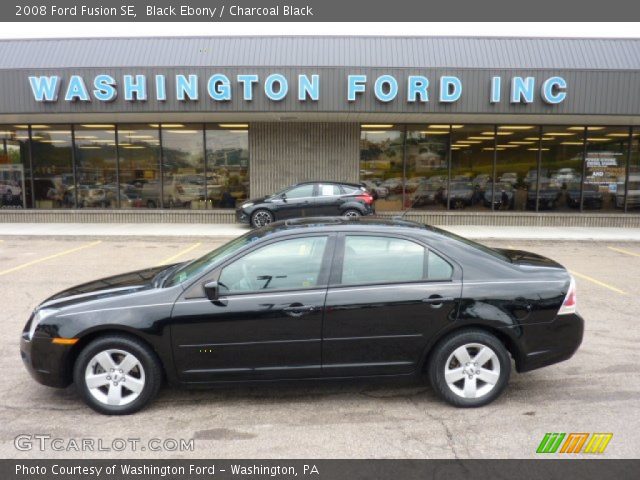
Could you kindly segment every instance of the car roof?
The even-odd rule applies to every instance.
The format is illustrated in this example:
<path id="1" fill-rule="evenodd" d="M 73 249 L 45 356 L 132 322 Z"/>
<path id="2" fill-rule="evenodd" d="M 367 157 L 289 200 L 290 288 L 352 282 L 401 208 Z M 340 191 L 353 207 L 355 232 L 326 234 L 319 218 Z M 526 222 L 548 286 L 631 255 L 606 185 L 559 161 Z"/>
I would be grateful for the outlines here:
<path id="1" fill-rule="evenodd" d="M 312 217 L 286 220 L 275 222 L 266 227 L 259 229 L 263 235 L 268 236 L 278 233 L 291 233 L 303 229 L 306 231 L 375 231 L 379 232 L 384 231 L 394 232 L 403 231 L 406 233 L 415 233 L 424 235 L 430 232 L 436 234 L 440 229 L 426 225 L 402 219 L 398 217 L 390 218 L 368 217 L 361 217 L 353 219 L 347 219 L 343 217 Z"/>
<path id="2" fill-rule="evenodd" d="M 360 188 L 361 186 L 360 184 L 356 183 L 346 182 L 327 180 L 315 180 L 311 181 L 306 181 L 297 183 L 290 186 L 293 187 L 302 185 L 313 184 L 326 184 L 343 185 L 355 187 Z"/>

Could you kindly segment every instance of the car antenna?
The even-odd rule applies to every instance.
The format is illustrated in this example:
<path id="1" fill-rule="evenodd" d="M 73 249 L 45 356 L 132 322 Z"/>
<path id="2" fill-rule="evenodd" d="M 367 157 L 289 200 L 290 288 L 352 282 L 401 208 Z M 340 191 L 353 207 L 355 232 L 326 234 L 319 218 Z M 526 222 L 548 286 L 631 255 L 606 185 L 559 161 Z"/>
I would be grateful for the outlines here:
<path id="1" fill-rule="evenodd" d="M 399 216 L 393 217 L 398 220 L 403 220 L 405 216 L 409 211 L 413 209 L 417 202 L 417 196 L 413 201 L 408 209 L 406 210 Z"/>

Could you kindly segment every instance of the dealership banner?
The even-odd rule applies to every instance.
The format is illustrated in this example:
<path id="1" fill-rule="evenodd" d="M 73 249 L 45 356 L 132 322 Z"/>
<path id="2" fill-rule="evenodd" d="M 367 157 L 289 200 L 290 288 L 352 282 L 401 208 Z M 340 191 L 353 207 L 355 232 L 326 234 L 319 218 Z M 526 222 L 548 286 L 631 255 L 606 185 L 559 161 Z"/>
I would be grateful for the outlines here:
<path id="1" fill-rule="evenodd" d="M 549 480 L 600 480 L 605 477 L 619 480 L 636 479 L 640 466 L 640 460 L 611 460 L 601 459 L 579 460 L 336 460 L 250 460 L 26 460 L 15 460 L 0 460 L 0 476 L 3 480 L 32 479 L 78 480 L 99 479 L 119 480 L 134 479 L 140 480 L 179 479 L 192 480 L 267 479 L 358 480 L 396 480 L 484 480 L 488 479 Z"/>
<path id="2" fill-rule="evenodd" d="M 369 0 L 365 2 L 358 0 L 186 0 L 125 0 L 117 3 L 100 0 L 19 0 L 0 4 L 0 13 L 4 21 L 91 22 L 187 22 L 352 22 L 401 21 L 406 22 L 427 21 L 634 21 L 640 17 L 640 3 L 623 0 L 610 0 L 606 2 L 590 0 L 580 1 L 580 8 L 576 8 L 574 2 L 558 2 L 554 0 L 539 0 L 535 2 L 514 2 L 510 0 L 489 0 L 481 2 L 473 0 L 459 0 L 455 3 L 447 2 L 404 0 Z"/>

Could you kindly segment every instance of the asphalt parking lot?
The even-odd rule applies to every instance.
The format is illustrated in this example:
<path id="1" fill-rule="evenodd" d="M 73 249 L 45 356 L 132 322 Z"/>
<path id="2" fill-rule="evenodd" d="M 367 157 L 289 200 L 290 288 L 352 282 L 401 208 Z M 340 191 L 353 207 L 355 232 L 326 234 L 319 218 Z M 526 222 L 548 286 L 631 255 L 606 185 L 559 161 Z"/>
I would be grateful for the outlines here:
<path id="1" fill-rule="evenodd" d="M 26 237 L 0 237 L 0 313 L 4 334 L 0 356 L 0 458 L 64 457 L 123 458 L 313 458 L 532 458 L 545 432 L 613 432 L 613 436 L 605 455 L 609 458 L 633 458 L 640 452 L 640 363 L 638 359 L 640 294 L 640 243 L 627 242 L 487 241 L 490 245 L 530 250 L 557 259 L 575 274 L 578 285 L 578 307 L 586 322 L 585 340 L 579 352 L 569 361 L 522 375 L 514 373 L 505 394 L 491 405 L 476 410 L 459 410 L 438 401 L 428 386 L 420 382 L 406 383 L 353 382 L 341 383 L 308 383 L 223 388 L 190 391 L 164 388 L 152 406 L 129 417 L 106 417 L 93 412 L 82 403 L 72 387 L 61 391 L 36 384 L 23 367 L 19 353 L 19 335 L 30 312 L 39 302 L 57 291 L 102 276 L 195 257 L 218 245 L 223 239 L 157 239 Z M 112 447 L 114 439 L 139 438 L 143 447 L 152 438 L 195 439 L 193 451 L 85 452 L 71 450 L 23 452 L 15 449 L 14 438 L 21 434 L 47 434 L 65 440 L 92 437 Z"/>

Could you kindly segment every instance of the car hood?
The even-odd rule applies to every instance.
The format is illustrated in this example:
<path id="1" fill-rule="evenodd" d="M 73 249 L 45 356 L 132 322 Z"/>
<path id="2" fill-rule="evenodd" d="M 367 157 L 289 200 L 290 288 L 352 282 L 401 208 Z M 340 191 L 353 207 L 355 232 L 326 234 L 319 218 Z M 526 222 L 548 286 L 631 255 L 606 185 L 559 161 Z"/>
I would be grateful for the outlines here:
<path id="1" fill-rule="evenodd" d="M 271 200 L 271 196 L 262 196 L 264 197 L 260 197 L 251 199 L 245 201 L 240 205 L 248 204 L 246 203 L 251 203 L 255 205 L 263 203 L 268 202 Z"/>
<path id="2" fill-rule="evenodd" d="M 521 266 L 549 267 L 565 269 L 564 267 L 555 261 L 551 259 L 535 253 L 521 250 L 505 249 L 496 248 L 493 249 L 504 255 L 514 264 Z"/>
<path id="3" fill-rule="evenodd" d="M 39 308 L 60 308 L 72 305 L 76 303 L 120 296 L 146 289 L 153 288 L 153 279 L 159 274 L 164 271 L 174 267 L 176 265 L 163 265 L 160 266 L 139 270 L 104 278 L 75 286 L 57 293 L 46 300 L 41 304 Z"/>

